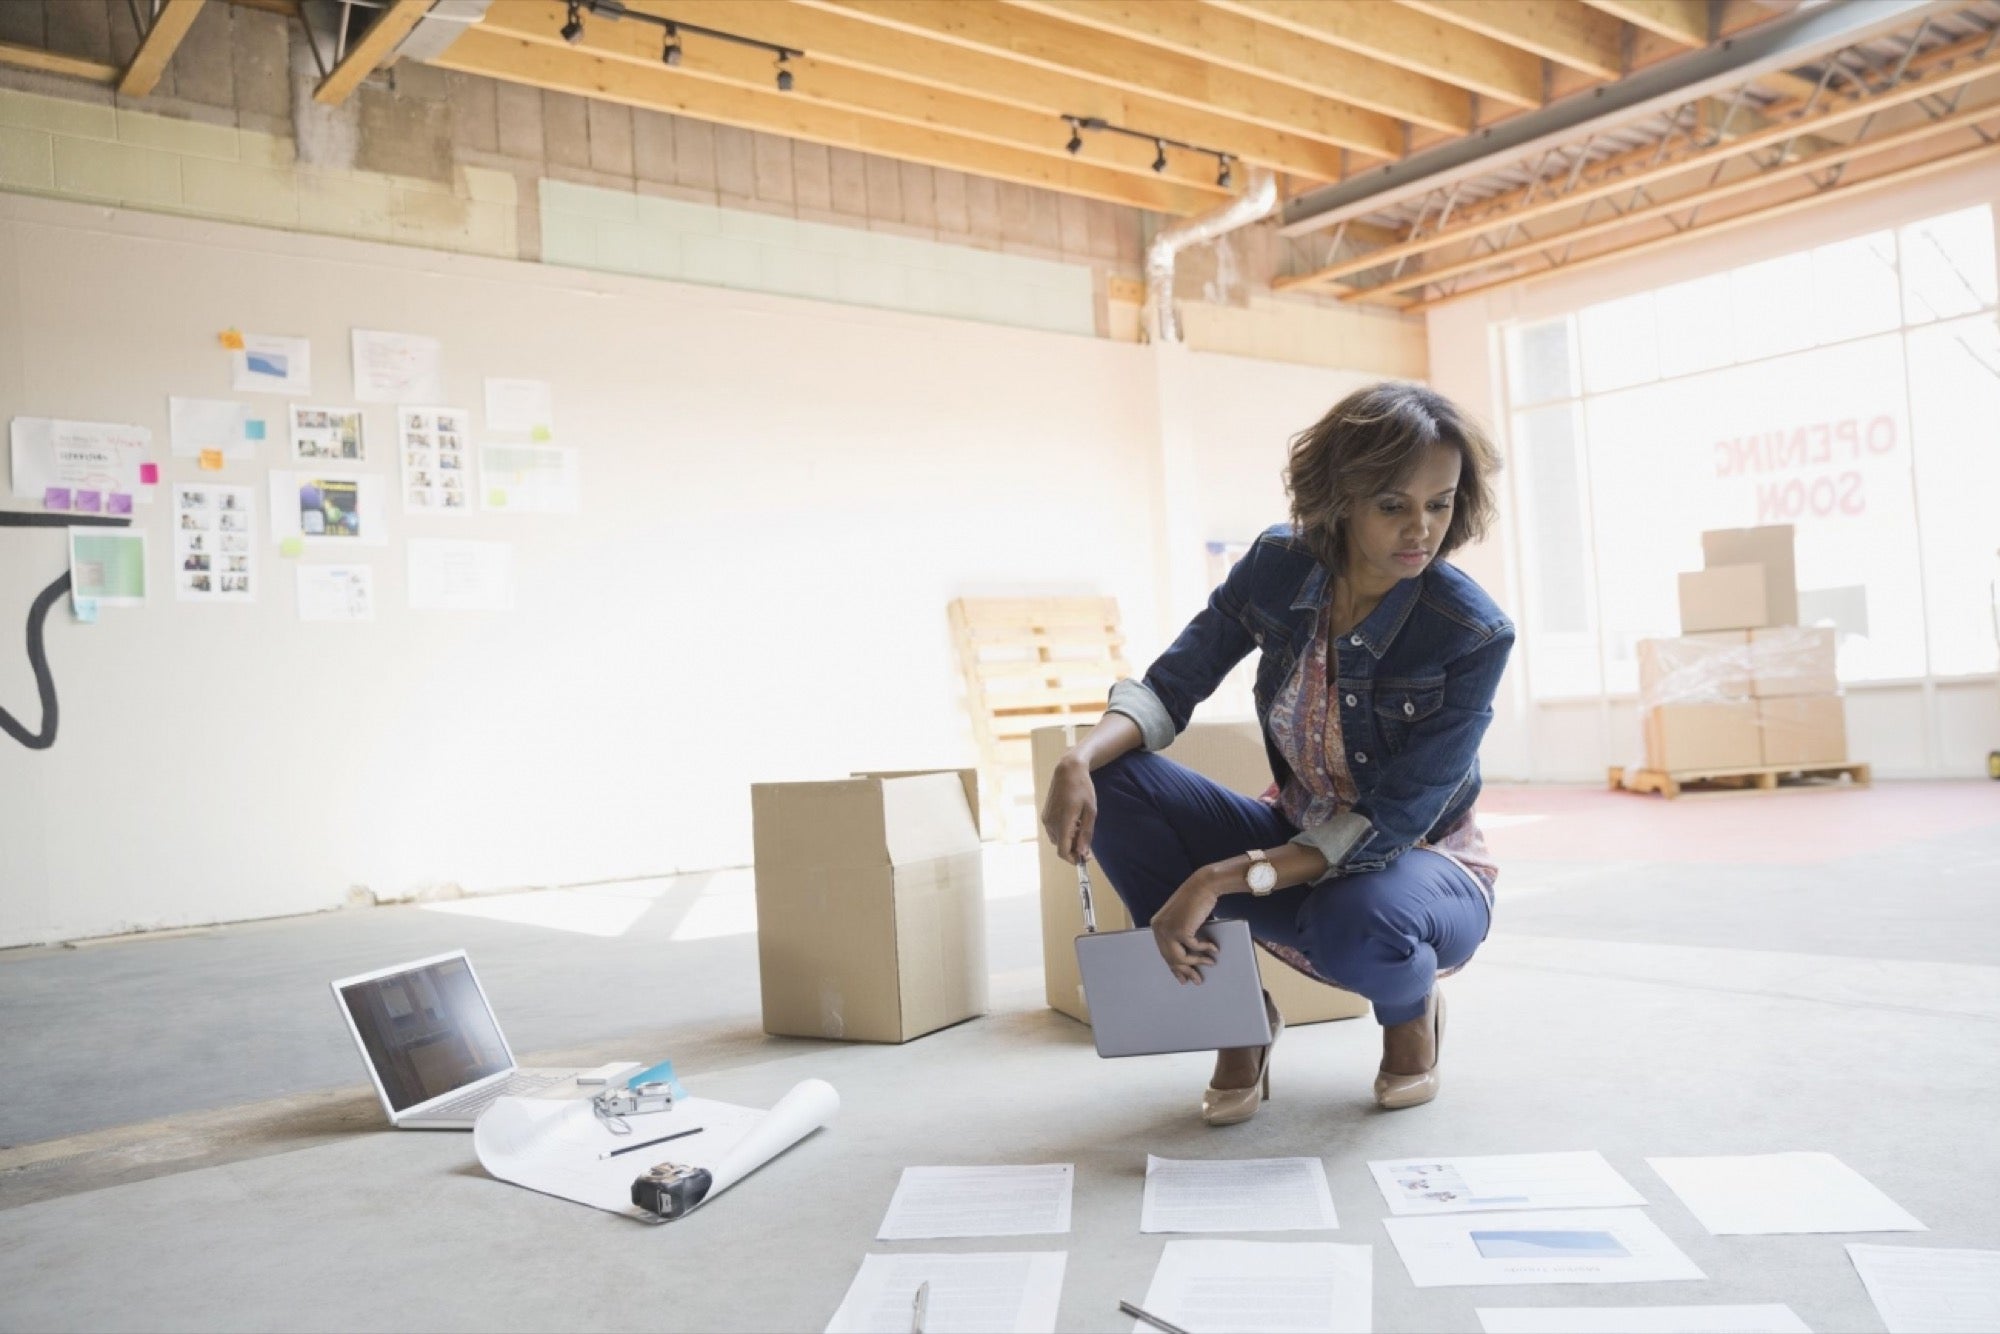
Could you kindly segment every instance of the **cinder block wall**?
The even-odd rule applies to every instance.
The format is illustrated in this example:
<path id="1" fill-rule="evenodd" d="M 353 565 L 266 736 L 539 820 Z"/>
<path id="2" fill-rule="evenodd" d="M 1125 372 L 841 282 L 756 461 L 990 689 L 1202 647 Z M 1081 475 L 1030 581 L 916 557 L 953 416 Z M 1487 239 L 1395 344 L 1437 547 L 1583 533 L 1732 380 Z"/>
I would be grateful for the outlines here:
<path id="1" fill-rule="evenodd" d="M 203 7 L 153 95 L 135 100 L 78 80 L 0 67 L 0 188 L 279 227 L 1127 339 L 1138 338 L 1137 307 L 1111 279 L 1141 277 L 1144 242 L 1163 220 L 1142 211 L 1001 181 L 399 62 L 331 110 L 310 100 L 319 73 L 301 27 L 269 11 L 216 2 Z M 1263 226 L 1184 255 L 1178 283 L 1189 344 L 1204 350 L 1412 377 L 1425 375 L 1427 350 L 1422 319 L 1271 292 L 1267 276 L 1297 263 L 1295 245 Z M 120 66 L 139 44 L 126 0 L 0 0 L 0 39 Z"/>

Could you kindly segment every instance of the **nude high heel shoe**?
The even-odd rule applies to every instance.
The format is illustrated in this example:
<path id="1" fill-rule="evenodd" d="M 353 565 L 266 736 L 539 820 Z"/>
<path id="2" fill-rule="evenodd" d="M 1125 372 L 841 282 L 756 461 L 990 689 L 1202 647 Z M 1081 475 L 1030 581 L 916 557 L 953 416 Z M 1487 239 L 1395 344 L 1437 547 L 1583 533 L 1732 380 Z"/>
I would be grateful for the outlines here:
<path id="1" fill-rule="evenodd" d="M 1211 1084 L 1204 1093 L 1201 1108 L 1202 1119 L 1210 1126 L 1225 1126 L 1241 1123 L 1251 1118 L 1271 1095 L 1269 1071 L 1272 1051 L 1283 1030 L 1283 1020 L 1267 991 L 1264 997 L 1271 1028 L 1271 1040 L 1263 1049 L 1260 1057 L 1256 1081 L 1248 1087 L 1239 1089 L 1218 1089 Z"/>
<path id="2" fill-rule="evenodd" d="M 1442 1037 L 1445 1025 L 1445 1001 L 1441 991 L 1434 991 L 1432 1012 L 1434 1045 L 1432 1068 L 1419 1074 L 1395 1074 L 1379 1071 L 1374 1083 L 1374 1098 L 1382 1108 L 1394 1110 L 1421 1105 L 1434 1099 L 1440 1089 L 1438 1067 L 1441 1061 Z"/>

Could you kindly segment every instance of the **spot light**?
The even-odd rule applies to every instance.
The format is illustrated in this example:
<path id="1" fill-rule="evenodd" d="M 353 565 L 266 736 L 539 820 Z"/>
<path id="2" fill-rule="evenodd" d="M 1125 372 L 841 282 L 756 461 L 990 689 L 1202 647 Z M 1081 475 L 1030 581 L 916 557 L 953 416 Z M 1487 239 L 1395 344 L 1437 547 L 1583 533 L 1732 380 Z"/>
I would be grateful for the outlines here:
<path id="1" fill-rule="evenodd" d="M 584 30 L 581 18 L 579 5 L 575 0 L 571 0 L 567 13 L 567 20 L 560 30 L 560 35 L 565 42 L 571 45 L 577 44 L 583 35 Z"/>
<path id="2" fill-rule="evenodd" d="M 682 52 L 677 28 L 670 23 L 666 30 L 667 34 L 662 55 L 663 62 L 669 66 L 678 66 L 681 62 Z"/>
<path id="3" fill-rule="evenodd" d="M 792 90 L 794 81 L 792 72 L 786 67 L 787 53 L 781 52 L 777 57 L 777 66 L 776 85 L 779 91 L 788 92 Z"/>
<path id="4" fill-rule="evenodd" d="M 1080 128 L 1076 122 L 1071 121 L 1071 134 L 1066 145 L 1066 151 L 1072 155 L 1078 154 L 1081 150 L 1083 143 L 1080 132 Z"/>
<path id="5" fill-rule="evenodd" d="M 1152 170 L 1156 173 L 1163 173 L 1167 165 L 1167 161 L 1164 142 L 1159 140 L 1155 140 L 1156 148 L 1156 156 L 1152 164 Z"/>
<path id="6" fill-rule="evenodd" d="M 1217 183 L 1219 187 L 1226 189 L 1231 187 L 1233 182 L 1232 161 L 1226 155 L 1220 159 Z"/>

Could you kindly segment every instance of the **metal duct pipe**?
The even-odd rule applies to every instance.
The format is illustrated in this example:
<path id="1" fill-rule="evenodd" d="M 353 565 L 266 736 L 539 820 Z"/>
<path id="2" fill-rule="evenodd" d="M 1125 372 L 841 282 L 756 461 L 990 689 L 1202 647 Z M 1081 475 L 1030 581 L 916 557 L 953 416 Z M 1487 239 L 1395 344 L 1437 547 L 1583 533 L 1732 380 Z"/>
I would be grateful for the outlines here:
<path id="1" fill-rule="evenodd" d="M 1173 302 L 1175 263 L 1178 253 L 1192 245 L 1215 240 L 1230 232 L 1268 216 L 1279 202 L 1275 177 L 1268 169 L 1254 168 L 1245 192 L 1212 212 L 1175 223 L 1155 236 L 1148 247 L 1146 256 L 1147 302 L 1150 313 L 1148 328 L 1151 341 L 1158 343 L 1179 343 L 1182 335 Z"/>

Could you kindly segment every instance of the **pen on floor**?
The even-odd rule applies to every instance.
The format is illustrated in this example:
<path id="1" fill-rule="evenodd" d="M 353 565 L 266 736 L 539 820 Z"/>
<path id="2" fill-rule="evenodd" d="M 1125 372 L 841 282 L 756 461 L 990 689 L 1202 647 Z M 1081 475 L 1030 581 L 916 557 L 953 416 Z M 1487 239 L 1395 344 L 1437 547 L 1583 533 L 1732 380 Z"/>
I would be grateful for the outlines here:
<path id="1" fill-rule="evenodd" d="M 606 1159 L 681 1138 L 701 1133 L 704 1128 L 697 1127 L 673 1134 L 608 1151 L 600 1154 L 600 1159 Z"/>
<path id="2" fill-rule="evenodd" d="M 1164 1334 L 1189 1334 L 1185 1330 L 1149 1313 L 1132 1303 L 1121 1300 L 1119 1304 L 1120 1311 L 1146 1324 L 1150 1325 Z"/>
<path id="3" fill-rule="evenodd" d="M 911 1330 L 912 1334 L 925 1334 L 925 1324 L 927 1313 L 928 1294 L 930 1285 L 926 1279 L 918 1287 L 913 1298 Z"/>

